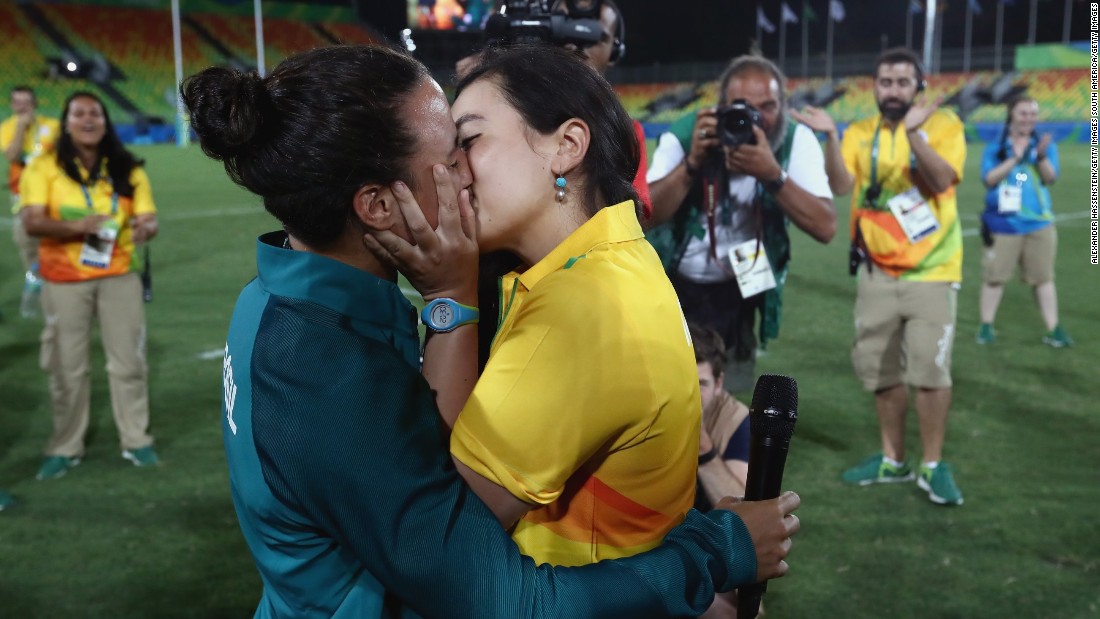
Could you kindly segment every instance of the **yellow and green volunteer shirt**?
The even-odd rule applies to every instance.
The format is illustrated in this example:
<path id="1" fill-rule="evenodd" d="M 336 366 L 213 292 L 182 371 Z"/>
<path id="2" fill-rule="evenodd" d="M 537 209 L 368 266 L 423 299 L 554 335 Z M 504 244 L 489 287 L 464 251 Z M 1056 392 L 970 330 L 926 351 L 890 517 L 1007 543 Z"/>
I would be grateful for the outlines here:
<path id="1" fill-rule="evenodd" d="M 79 220 L 91 214 L 110 215 L 119 230 L 109 265 L 105 268 L 98 268 L 82 264 L 80 259 L 84 237 L 60 238 L 41 237 L 39 248 L 40 273 L 48 282 L 75 282 L 123 274 L 141 269 L 141 254 L 134 251 L 130 219 L 134 216 L 156 212 L 148 176 L 142 167 L 135 167 L 129 176 L 135 194 L 128 198 L 114 193 L 104 165 L 97 181 L 84 187 L 67 176 L 53 156 L 35 158 L 24 172 L 22 201 L 24 206 L 45 206 L 49 218 L 65 221 Z M 89 179 L 89 173 L 78 163 L 82 178 Z"/>
<path id="2" fill-rule="evenodd" d="M 13 197 L 13 214 L 19 212 L 19 202 L 17 198 L 20 192 L 20 178 L 25 167 L 33 159 L 40 155 L 52 152 L 60 133 L 60 125 L 58 120 L 37 116 L 34 124 L 27 128 L 24 135 L 21 160 L 17 162 L 9 162 L 8 177 L 8 188 Z M 0 123 L 0 151 L 7 149 L 14 139 L 18 117 L 12 116 Z"/>
<path id="3" fill-rule="evenodd" d="M 899 123 L 893 131 L 883 125 L 878 133 L 877 179 L 882 188 L 875 208 L 867 208 L 864 195 L 871 184 L 872 163 L 876 130 L 881 125 L 881 114 L 852 123 L 844 132 L 841 149 L 846 168 L 856 178 L 851 207 L 851 237 L 856 239 L 857 225 L 871 259 L 885 272 L 897 278 L 914 281 L 961 281 L 962 239 L 958 218 L 956 190 L 954 184 L 942 193 L 933 194 L 920 183 L 915 182 L 918 172 L 911 168 L 913 161 L 904 123 Z M 955 171 L 961 183 L 966 155 L 966 147 L 963 124 L 953 112 L 941 109 L 932 114 L 921 127 L 929 144 Z M 939 230 L 911 244 L 887 204 L 891 198 L 908 190 L 916 184 L 939 222 Z"/>
<path id="4" fill-rule="evenodd" d="M 652 246 L 645 240 L 631 201 L 603 209 L 569 236 L 547 256 L 522 274 L 510 273 L 501 279 L 502 319 L 486 368 L 451 433 L 451 452 L 457 459 L 535 508 L 518 523 L 513 536 L 522 551 L 537 561 L 569 566 L 632 555 L 657 546 L 666 533 L 684 518 L 694 499 L 701 403 L 694 355 L 679 302 Z"/>

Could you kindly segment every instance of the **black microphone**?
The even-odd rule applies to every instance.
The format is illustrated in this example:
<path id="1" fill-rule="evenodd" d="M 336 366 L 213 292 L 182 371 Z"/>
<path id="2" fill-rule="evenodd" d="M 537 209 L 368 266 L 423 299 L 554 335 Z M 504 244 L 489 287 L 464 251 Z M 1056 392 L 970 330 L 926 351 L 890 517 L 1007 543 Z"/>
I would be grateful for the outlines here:
<path id="1" fill-rule="evenodd" d="M 778 497 L 781 489 L 782 477 L 790 441 L 797 418 L 798 391 L 796 381 L 788 376 L 766 374 L 759 377 L 755 387 L 749 412 L 750 430 L 750 447 L 745 496 L 745 501 L 760 501 Z M 738 619 L 752 619 L 757 616 L 761 600 L 767 586 L 766 582 L 743 586 L 738 589 Z"/>

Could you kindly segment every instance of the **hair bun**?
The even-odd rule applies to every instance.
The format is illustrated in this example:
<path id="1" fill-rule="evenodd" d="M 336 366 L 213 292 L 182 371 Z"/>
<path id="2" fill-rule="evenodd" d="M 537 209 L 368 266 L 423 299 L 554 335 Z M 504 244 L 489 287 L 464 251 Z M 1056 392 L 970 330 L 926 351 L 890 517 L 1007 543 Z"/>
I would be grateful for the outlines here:
<path id="1" fill-rule="evenodd" d="M 256 71 L 246 72 L 220 67 L 213 67 L 204 70 L 186 79 L 181 86 L 181 94 L 185 105 L 190 113 L 191 125 L 199 137 L 203 152 L 216 159 L 232 157 L 253 140 L 263 123 L 263 111 L 267 97 L 266 84 Z"/>

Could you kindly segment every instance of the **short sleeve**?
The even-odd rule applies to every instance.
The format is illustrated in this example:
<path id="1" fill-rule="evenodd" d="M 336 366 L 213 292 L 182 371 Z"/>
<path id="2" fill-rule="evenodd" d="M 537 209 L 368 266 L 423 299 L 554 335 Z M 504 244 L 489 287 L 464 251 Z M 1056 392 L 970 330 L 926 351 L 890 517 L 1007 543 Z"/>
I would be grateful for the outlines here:
<path id="1" fill-rule="evenodd" d="M 985 178 L 993 168 L 997 166 L 1001 161 L 999 154 L 1001 143 L 999 140 L 988 143 L 983 152 L 981 171 L 981 178 L 983 182 Z"/>
<path id="2" fill-rule="evenodd" d="M 14 123 L 10 122 L 3 122 L 0 126 L 0 150 L 6 150 L 14 137 Z"/>
<path id="3" fill-rule="evenodd" d="M 542 280 L 527 296 L 506 339 L 497 344 L 482 375 L 460 415 L 451 437 L 451 453 L 475 472 L 507 489 L 513 496 L 532 504 L 549 504 L 560 496 L 568 478 L 600 449 L 641 431 L 630 427 L 643 422 L 620 412 L 652 409 L 652 394 L 644 389 L 623 389 L 621 375 L 614 370 L 600 371 L 605 365 L 639 358 L 640 352 L 631 349 L 635 340 L 621 324 L 622 309 L 597 283 L 598 272 L 581 274 L 577 269 L 556 272 Z"/>
<path id="4" fill-rule="evenodd" d="M 1060 163 L 1057 145 L 1052 142 L 1048 148 L 1047 155 L 1048 158 L 1056 176 L 1060 175 Z"/>
<path id="5" fill-rule="evenodd" d="M 828 178 L 825 169 L 824 157 L 819 143 L 811 130 L 805 126 L 800 124 L 795 126 L 789 168 L 789 174 L 796 183 L 810 194 L 820 198 L 832 199 L 833 195 L 829 186 Z"/>
<path id="6" fill-rule="evenodd" d="M 929 133 L 929 144 L 935 152 L 941 156 L 956 173 L 956 183 L 962 183 L 966 156 L 966 145 L 964 127 L 960 119 L 952 111 L 940 110 L 936 115 L 936 123 Z"/>
<path id="7" fill-rule="evenodd" d="M 647 183 L 654 183 L 664 178 L 684 160 L 687 155 L 684 144 L 687 144 L 689 149 L 697 117 L 697 112 L 691 112 L 680 117 L 669 126 L 667 131 L 660 136 L 652 159 L 649 163 L 649 169 L 646 176 Z"/>
<path id="8" fill-rule="evenodd" d="M 49 197 L 50 171 L 57 169 L 52 165 L 49 157 L 40 157 L 34 159 L 24 170 L 20 179 L 21 203 L 24 209 L 28 206 L 48 206 Z"/>
<path id="9" fill-rule="evenodd" d="M 850 174 L 858 180 L 860 177 L 858 165 L 860 154 L 858 139 L 859 129 L 853 124 L 847 127 L 843 134 L 841 145 L 841 151 L 842 157 L 845 167 Z"/>
<path id="10" fill-rule="evenodd" d="M 133 205 L 134 203 L 134 215 L 152 214 L 156 213 L 156 209 L 153 199 L 149 178 L 143 167 L 136 167 L 131 171 L 130 180 L 134 188 Z"/>
<path id="11" fill-rule="evenodd" d="M 666 132 L 659 137 L 657 146 L 647 172 L 646 177 L 647 183 L 654 183 L 663 179 L 684 160 L 686 155 L 678 138 L 672 132 Z"/>

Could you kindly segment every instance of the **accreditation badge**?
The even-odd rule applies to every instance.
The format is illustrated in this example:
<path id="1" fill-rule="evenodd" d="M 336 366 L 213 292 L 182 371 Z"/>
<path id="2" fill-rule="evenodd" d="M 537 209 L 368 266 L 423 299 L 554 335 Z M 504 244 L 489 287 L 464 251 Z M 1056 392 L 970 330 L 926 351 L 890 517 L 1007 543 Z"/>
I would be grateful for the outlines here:
<path id="1" fill-rule="evenodd" d="M 1016 183 L 1009 183 L 1007 179 L 1000 184 L 998 190 L 998 214 L 1013 214 L 1017 213 L 1021 210 L 1022 200 L 1022 185 L 1027 179 L 1027 175 L 1022 173 L 1017 173 L 1015 179 Z"/>
<path id="2" fill-rule="evenodd" d="M 80 263 L 85 266 L 100 269 L 105 269 L 109 267 L 119 230 L 118 224 L 113 220 L 107 220 L 96 234 L 89 234 L 85 236 L 85 240 L 81 250 Z"/>
<path id="3" fill-rule="evenodd" d="M 769 262 L 763 244 L 754 239 L 733 246 L 728 253 L 730 265 L 736 277 L 741 296 L 746 299 L 776 287 L 776 282 Z"/>
<path id="4" fill-rule="evenodd" d="M 999 186 L 998 195 L 998 213 L 1003 215 L 1006 214 L 1013 214 L 1017 213 L 1021 210 L 1022 196 L 1022 188 L 1016 185 L 1003 184 Z"/>
<path id="5" fill-rule="evenodd" d="M 904 232 L 910 243 L 915 243 L 938 230 L 940 226 L 934 213 L 916 187 L 912 187 L 907 191 L 895 196 L 888 201 L 887 205 Z"/>

